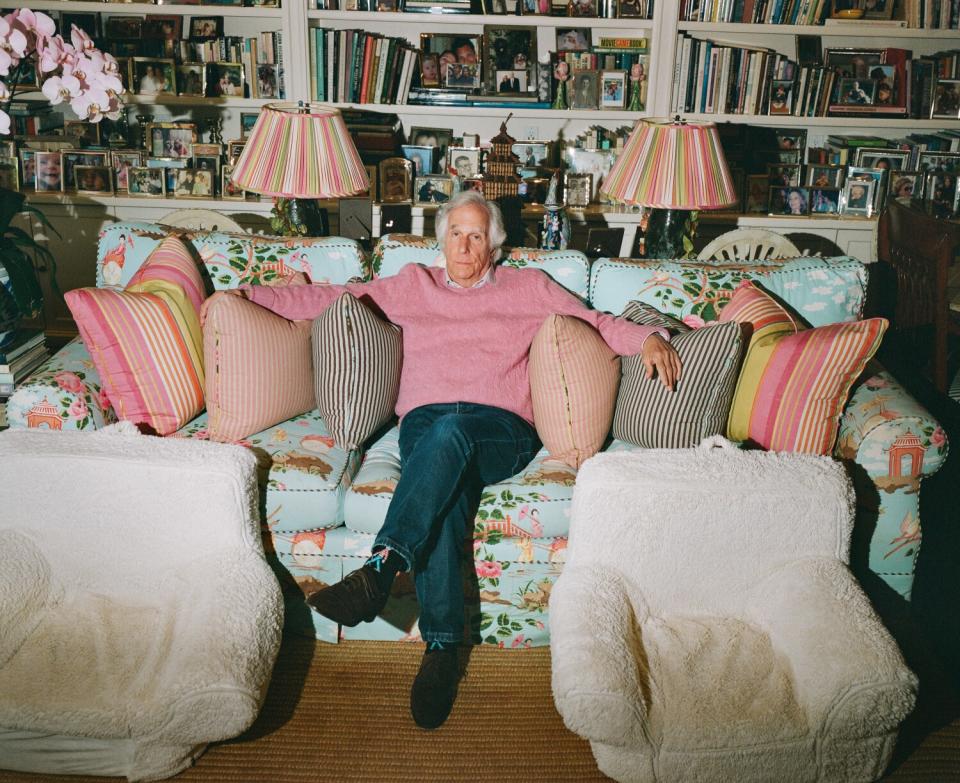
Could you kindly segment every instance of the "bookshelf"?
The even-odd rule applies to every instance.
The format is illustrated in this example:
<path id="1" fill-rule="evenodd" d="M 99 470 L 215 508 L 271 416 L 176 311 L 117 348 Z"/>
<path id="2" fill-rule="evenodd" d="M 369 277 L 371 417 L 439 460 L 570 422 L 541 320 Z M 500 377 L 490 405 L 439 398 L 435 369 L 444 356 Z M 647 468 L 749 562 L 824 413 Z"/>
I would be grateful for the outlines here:
<path id="1" fill-rule="evenodd" d="M 191 16 L 223 16 L 226 35 L 254 36 L 263 31 L 277 31 L 283 34 L 284 82 L 287 100 L 311 100 L 311 52 L 314 29 L 357 29 L 404 38 L 410 45 L 418 46 L 421 33 L 482 35 L 484 25 L 535 27 L 539 54 L 555 50 L 557 28 L 590 27 L 595 42 L 601 36 L 645 37 L 649 43 L 647 103 L 644 111 L 560 110 L 531 107 L 447 106 L 340 103 L 336 106 L 398 114 L 406 134 L 412 126 L 450 127 L 456 137 L 464 132 L 477 133 L 484 142 L 496 134 L 507 113 L 513 113 L 508 132 L 518 140 L 570 140 L 595 124 L 611 129 L 629 125 L 641 118 L 671 115 L 677 42 L 680 35 L 765 47 L 795 59 L 797 35 L 820 35 L 823 47 L 907 48 L 917 57 L 960 45 L 958 30 L 914 29 L 855 22 L 830 26 L 680 21 L 677 2 L 657 1 L 652 19 L 638 19 L 316 10 L 308 7 L 308 0 L 284 0 L 279 8 L 206 5 L 89 2 L 85 0 L 38 0 L 30 7 L 50 12 L 94 12 L 104 15 L 181 15 L 186 23 Z M 30 198 L 50 216 L 64 237 L 50 240 L 61 261 L 57 277 L 63 289 L 92 284 L 96 237 L 103 224 L 120 219 L 158 219 L 168 212 L 181 207 L 211 208 L 228 214 L 252 230 L 264 230 L 271 204 L 267 201 L 146 199 L 68 194 L 34 194 Z M 912 132 L 960 128 L 960 120 L 785 116 L 684 113 L 684 118 L 758 126 L 804 128 L 808 146 L 821 146 L 831 133 L 861 133 L 893 138 Z M 792 234 L 811 234 L 869 262 L 876 259 L 876 220 L 839 216 L 795 217 L 720 213 L 701 215 L 702 226 L 756 226 Z M 144 114 L 156 120 L 201 120 L 211 116 L 223 120 L 223 141 L 240 137 L 240 113 L 255 111 L 271 99 L 128 95 L 129 115 Z M 623 254 L 630 251 L 639 220 L 636 212 L 593 206 L 582 215 L 573 210 L 573 220 L 624 227 Z M 61 301 L 59 311 L 47 314 L 48 329 L 55 335 L 74 330 Z M 422 232 L 432 230 L 432 208 L 413 206 L 413 229 Z M 373 230 L 377 235 L 379 210 L 374 206 Z M 535 219 L 536 209 L 525 209 L 526 218 Z"/>

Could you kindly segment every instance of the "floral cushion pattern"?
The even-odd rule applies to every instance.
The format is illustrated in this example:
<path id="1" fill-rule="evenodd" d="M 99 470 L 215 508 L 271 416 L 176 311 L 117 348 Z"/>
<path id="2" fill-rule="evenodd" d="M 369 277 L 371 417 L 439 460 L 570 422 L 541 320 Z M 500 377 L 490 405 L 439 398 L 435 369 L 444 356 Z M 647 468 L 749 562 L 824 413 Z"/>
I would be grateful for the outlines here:
<path id="1" fill-rule="evenodd" d="M 782 299 L 813 326 L 856 320 L 861 317 L 866 293 L 867 274 L 864 264 L 853 258 L 844 256 L 833 258 L 803 258 L 745 264 L 710 262 L 639 261 L 630 259 L 600 259 L 593 264 L 590 285 L 590 300 L 595 309 L 619 315 L 630 300 L 642 301 L 694 327 L 715 319 L 743 280 L 754 280 L 769 292 Z"/>
<path id="2" fill-rule="evenodd" d="M 100 233 L 98 250 L 97 287 L 124 287 L 135 274 L 147 257 L 164 238 L 172 234 L 179 236 L 192 251 L 205 272 L 207 292 L 232 288 L 244 283 L 265 284 L 287 276 L 291 270 L 304 272 L 313 283 L 344 283 L 354 280 L 370 279 L 369 269 L 360 245 L 352 240 L 336 237 L 314 238 L 285 238 L 176 229 L 152 223 L 122 222 L 107 227 Z"/>

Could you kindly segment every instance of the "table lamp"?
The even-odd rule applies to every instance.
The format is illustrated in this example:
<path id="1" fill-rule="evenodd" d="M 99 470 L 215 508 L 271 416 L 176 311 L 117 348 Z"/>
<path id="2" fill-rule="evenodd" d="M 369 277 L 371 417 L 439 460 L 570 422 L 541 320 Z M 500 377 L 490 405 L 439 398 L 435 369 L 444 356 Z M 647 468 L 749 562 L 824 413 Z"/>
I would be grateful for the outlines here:
<path id="1" fill-rule="evenodd" d="M 692 255 L 698 210 L 719 209 L 738 201 L 714 123 L 697 123 L 682 121 L 678 117 L 674 120 L 642 120 L 636 125 L 617 160 L 599 188 L 601 194 L 616 202 L 652 207 L 645 235 L 646 255 L 651 258 L 682 258 Z"/>
<path id="2" fill-rule="evenodd" d="M 347 197 L 368 191 L 370 181 L 339 110 L 320 103 L 269 103 L 263 107 L 232 173 L 232 181 L 243 190 L 274 197 L 274 230 L 281 234 L 323 236 L 330 232 L 326 212 L 318 203 L 318 199 Z"/>

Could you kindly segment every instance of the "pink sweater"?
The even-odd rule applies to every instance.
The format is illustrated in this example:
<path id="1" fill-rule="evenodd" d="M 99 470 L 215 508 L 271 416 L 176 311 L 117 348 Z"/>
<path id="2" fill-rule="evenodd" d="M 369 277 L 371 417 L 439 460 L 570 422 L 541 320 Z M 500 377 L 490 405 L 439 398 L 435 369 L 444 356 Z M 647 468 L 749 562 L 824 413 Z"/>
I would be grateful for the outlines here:
<path id="1" fill-rule="evenodd" d="M 636 324 L 592 310 L 540 270 L 497 267 L 490 283 L 467 289 L 447 285 L 444 268 L 409 264 L 394 276 L 359 284 L 275 287 L 243 286 L 250 300 L 290 320 L 314 319 L 345 290 L 376 308 L 403 331 L 403 364 L 396 413 L 401 417 L 414 408 L 427 404 L 462 401 L 495 406 L 514 412 L 532 424 L 533 414 L 528 371 L 528 352 L 533 338 L 549 314 L 574 315 L 597 328 L 611 349 L 622 355 L 640 354 L 644 340 L 654 331 L 667 338 L 666 331 Z"/>

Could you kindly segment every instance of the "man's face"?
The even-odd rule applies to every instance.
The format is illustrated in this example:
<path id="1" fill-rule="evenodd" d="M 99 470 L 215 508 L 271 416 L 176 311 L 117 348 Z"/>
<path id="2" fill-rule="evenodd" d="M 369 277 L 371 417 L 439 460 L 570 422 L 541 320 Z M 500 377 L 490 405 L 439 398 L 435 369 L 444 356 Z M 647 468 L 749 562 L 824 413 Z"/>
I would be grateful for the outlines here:
<path id="1" fill-rule="evenodd" d="M 464 44 L 457 48 L 455 53 L 459 62 L 462 63 L 475 64 L 477 61 L 476 53 L 472 45 Z"/>
<path id="2" fill-rule="evenodd" d="M 477 205 L 467 204 L 451 211 L 448 217 L 448 224 L 444 247 L 447 272 L 450 278 L 463 287 L 472 287 L 485 275 L 491 264 L 491 251 L 488 234 L 489 226 L 489 218 L 486 210 Z"/>

